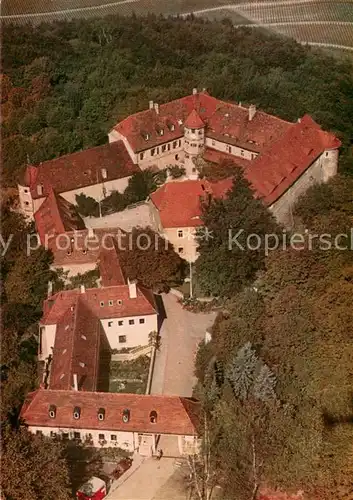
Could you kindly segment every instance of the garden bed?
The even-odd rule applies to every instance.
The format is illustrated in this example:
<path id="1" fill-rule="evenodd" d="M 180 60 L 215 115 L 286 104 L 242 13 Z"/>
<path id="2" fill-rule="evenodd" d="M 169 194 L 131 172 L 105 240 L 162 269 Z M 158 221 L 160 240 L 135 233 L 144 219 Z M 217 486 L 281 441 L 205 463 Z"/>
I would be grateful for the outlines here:
<path id="1" fill-rule="evenodd" d="M 149 356 L 144 355 L 130 361 L 118 361 L 112 360 L 110 366 L 109 388 L 109 392 L 122 393 L 128 393 L 145 394 L 146 390 L 150 361 Z"/>

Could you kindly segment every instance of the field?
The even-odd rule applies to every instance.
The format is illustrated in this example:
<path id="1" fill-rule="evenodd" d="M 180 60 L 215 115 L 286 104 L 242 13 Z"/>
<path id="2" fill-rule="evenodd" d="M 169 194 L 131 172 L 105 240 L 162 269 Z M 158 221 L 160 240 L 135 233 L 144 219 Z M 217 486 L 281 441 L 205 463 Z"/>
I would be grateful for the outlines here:
<path id="1" fill-rule="evenodd" d="M 222 19 L 226 17 L 232 20 L 235 25 L 260 25 L 267 29 L 292 37 L 301 42 L 339 45 L 353 49 L 353 2 L 346 0 L 262 0 L 258 2 L 252 0 L 103 0 L 3 0 L 2 19 L 14 20 L 18 22 L 36 22 L 70 18 L 98 16 L 109 14 L 129 15 L 134 12 L 138 15 L 143 15 L 149 13 L 169 15 L 187 14 L 193 12 L 197 15 L 211 19 Z"/>

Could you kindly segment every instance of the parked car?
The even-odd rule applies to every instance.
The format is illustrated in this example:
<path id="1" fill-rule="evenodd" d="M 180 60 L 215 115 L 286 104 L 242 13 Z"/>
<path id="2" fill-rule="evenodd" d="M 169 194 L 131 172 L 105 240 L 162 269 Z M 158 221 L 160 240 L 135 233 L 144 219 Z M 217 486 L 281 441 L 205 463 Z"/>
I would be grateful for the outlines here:
<path id="1" fill-rule="evenodd" d="M 118 462 L 117 466 L 112 473 L 112 475 L 114 479 L 118 479 L 120 477 L 131 467 L 132 463 L 133 462 L 131 458 L 123 458 Z"/>
<path id="2" fill-rule="evenodd" d="M 101 479 L 97 477 L 92 477 L 85 483 L 80 487 L 76 493 L 77 500 L 101 500 L 106 497 L 107 493 L 107 486 L 105 482 Z"/>

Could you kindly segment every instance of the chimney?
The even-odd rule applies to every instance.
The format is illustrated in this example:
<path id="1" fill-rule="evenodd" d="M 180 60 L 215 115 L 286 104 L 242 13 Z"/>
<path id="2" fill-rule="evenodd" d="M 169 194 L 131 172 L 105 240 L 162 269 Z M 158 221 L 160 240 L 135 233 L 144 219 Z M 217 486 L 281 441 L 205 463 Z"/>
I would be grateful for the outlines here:
<path id="1" fill-rule="evenodd" d="M 83 294 L 85 293 L 85 285 L 81 284 L 83 285 L 80 285 L 80 293 Z"/>
<path id="2" fill-rule="evenodd" d="M 158 103 L 154 103 L 154 107 L 156 114 L 159 114 L 159 104 Z"/>
<path id="3" fill-rule="evenodd" d="M 131 281 L 128 279 L 129 295 L 130 299 L 134 299 L 137 298 L 137 293 L 136 280 Z"/>
<path id="4" fill-rule="evenodd" d="M 249 121 L 252 121 L 256 113 L 256 106 L 254 105 L 250 105 L 249 108 Z"/>
<path id="5" fill-rule="evenodd" d="M 298 118 L 297 122 L 300 123 L 301 123 L 301 118 Z"/>
<path id="6" fill-rule="evenodd" d="M 240 101 L 238 105 L 240 107 L 242 107 L 242 102 Z"/>
<path id="7" fill-rule="evenodd" d="M 77 373 L 73 374 L 73 389 L 76 391 L 78 391 L 78 383 L 77 374 L 75 374 Z"/>
<path id="8" fill-rule="evenodd" d="M 52 296 L 53 290 L 53 283 L 54 282 L 50 281 L 48 283 L 47 298 L 50 298 Z"/>
<path id="9" fill-rule="evenodd" d="M 150 100 L 149 103 L 149 109 L 153 109 L 154 108 L 154 104 L 153 100 Z"/>
<path id="10" fill-rule="evenodd" d="M 193 95 L 196 95 L 198 92 L 197 88 L 193 88 L 193 92 L 192 90 Z"/>

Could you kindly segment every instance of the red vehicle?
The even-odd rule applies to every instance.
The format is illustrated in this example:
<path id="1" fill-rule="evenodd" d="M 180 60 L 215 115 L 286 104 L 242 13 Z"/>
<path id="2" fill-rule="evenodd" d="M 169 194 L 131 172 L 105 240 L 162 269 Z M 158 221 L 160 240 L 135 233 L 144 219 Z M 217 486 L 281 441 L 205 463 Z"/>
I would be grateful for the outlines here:
<path id="1" fill-rule="evenodd" d="M 130 458 L 123 458 L 125 459 L 121 459 L 118 463 L 117 466 L 113 472 L 112 475 L 114 479 L 118 479 L 125 472 L 131 467 L 132 463 L 132 459 Z"/>
<path id="2" fill-rule="evenodd" d="M 92 477 L 83 485 L 79 489 L 76 493 L 77 499 L 82 500 L 101 500 L 106 497 L 107 493 L 107 487 L 105 482 L 101 479 L 97 477 Z"/>

